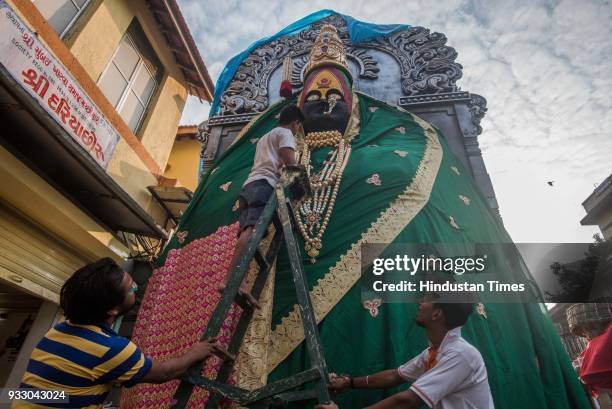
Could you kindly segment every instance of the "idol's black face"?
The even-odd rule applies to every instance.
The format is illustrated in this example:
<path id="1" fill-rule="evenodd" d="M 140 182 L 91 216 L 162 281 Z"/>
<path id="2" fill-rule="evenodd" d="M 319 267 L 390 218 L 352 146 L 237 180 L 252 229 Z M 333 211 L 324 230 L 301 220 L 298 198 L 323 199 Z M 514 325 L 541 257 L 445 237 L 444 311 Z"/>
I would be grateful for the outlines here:
<path id="1" fill-rule="evenodd" d="M 347 126 L 350 115 L 349 109 L 345 101 L 337 100 L 330 112 L 330 100 L 312 100 L 310 101 L 305 101 L 302 109 L 305 119 L 303 125 L 305 133 L 336 130 L 343 134 Z"/>
<path id="2" fill-rule="evenodd" d="M 306 135 L 310 132 L 337 131 L 343 134 L 348 124 L 351 108 L 351 84 L 345 73 L 335 67 L 323 67 L 316 69 L 309 73 L 305 81 L 299 103 L 305 118 L 303 125 Z"/>

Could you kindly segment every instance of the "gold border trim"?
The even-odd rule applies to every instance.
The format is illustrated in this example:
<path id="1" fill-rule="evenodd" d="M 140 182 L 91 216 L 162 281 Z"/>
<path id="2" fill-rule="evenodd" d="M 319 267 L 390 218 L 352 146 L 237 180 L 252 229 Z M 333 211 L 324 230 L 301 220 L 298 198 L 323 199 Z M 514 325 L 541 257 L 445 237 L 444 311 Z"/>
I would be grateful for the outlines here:
<path id="1" fill-rule="evenodd" d="M 267 362 L 268 350 L 267 346 L 270 340 L 272 313 L 274 297 L 274 289 L 276 269 L 276 259 L 272 265 L 259 299 L 262 308 L 253 310 L 253 315 L 245 333 L 234 367 L 233 376 L 237 386 L 250 390 L 254 390 L 265 385 L 267 381 Z M 273 225 L 269 230 L 266 238 L 260 243 L 259 247 L 263 254 L 267 254 L 275 234 L 276 230 Z M 249 268 L 247 283 L 249 287 L 253 285 L 259 268 L 254 259 Z M 241 407 L 235 403 L 231 408 L 235 409 Z"/>
<path id="2" fill-rule="evenodd" d="M 244 336 L 234 368 L 234 378 L 236 385 L 249 390 L 253 390 L 265 386 L 267 381 L 267 365 L 269 350 L 267 346 L 270 341 L 272 312 L 273 304 L 276 266 L 275 262 L 271 269 L 259 301 L 263 308 L 255 310 L 251 321 Z M 232 408 L 237 408 L 241 406 L 236 405 Z"/>
<path id="3" fill-rule="evenodd" d="M 423 129 L 426 140 L 426 146 L 422 159 L 410 184 L 372 224 L 361 237 L 316 284 L 310 292 L 316 320 L 320 322 L 359 280 L 361 273 L 360 246 L 364 243 L 391 243 L 404 228 L 422 209 L 428 201 L 442 160 L 443 152 L 436 132 L 432 125 L 410 112 L 414 121 Z M 272 332 L 268 347 L 268 374 L 278 366 L 304 339 L 304 331 L 298 307 L 296 304 L 291 311 Z"/>
<path id="4" fill-rule="evenodd" d="M 359 98 L 357 93 L 354 89 L 352 95 L 352 100 L 351 115 L 346 129 L 343 137 L 346 141 L 350 141 L 356 137 L 359 133 L 360 129 L 360 122 Z"/>

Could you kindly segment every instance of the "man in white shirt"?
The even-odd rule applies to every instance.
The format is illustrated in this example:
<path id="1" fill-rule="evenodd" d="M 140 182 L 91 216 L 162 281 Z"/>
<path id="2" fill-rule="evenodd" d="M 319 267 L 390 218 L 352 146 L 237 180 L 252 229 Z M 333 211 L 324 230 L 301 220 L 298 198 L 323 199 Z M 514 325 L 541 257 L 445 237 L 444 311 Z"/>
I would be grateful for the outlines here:
<path id="1" fill-rule="evenodd" d="M 253 229 L 259 218 L 279 179 L 281 167 L 296 164 L 294 135 L 305 119 L 298 105 L 293 104 L 286 107 L 281 111 L 279 118 L 279 125 L 261 137 L 257 143 L 253 167 L 242 188 L 239 197 L 239 206 L 240 216 L 239 220 L 240 232 L 228 273 L 232 271 L 236 264 L 239 257 L 252 235 Z M 257 300 L 241 286 L 240 292 L 246 297 L 247 302 L 254 306 L 259 307 Z M 224 289 L 225 285 L 220 288 Z"/>
<path id="2" fill-rule="evenodd" d="M 433 409 L 495 409 L 490 390 L 486 369 L 481 355 L 478 350 L 461 337 L 460 329 L 467 321 L 473 309 L 473 303 L 439 303 L 440 296 L 433 294 L 425 297 L 419 304 L 419 309 L 416 319 L 416 324 L 425 328 L 430 346 L 420 354 L 398 368 L 383 371 L 363 377 L 337 376 L 332 374 L 330 389 L 335 392 L 340 393 L 350 388 L 359 389 L 386 389 L 395 387 L 407 381 L 414 381 L 408 390 L 393 395 L 369 407 L 369 409 L 402 408 L 419 408 L 424 404 Z M 315 409 L 338 409 L 335 403 L 320 405 Z"/>

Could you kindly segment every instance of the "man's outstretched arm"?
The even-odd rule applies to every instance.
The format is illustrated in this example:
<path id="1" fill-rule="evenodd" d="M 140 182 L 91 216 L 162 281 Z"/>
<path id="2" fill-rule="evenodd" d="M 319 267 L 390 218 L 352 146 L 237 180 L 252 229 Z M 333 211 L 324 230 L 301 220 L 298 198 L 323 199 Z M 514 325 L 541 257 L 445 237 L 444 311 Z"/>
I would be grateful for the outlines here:
<path id="1" fill-rule="evenodd" d="M 389 369 L 364 377 L 357 377 L 353 379 L 353 385 L 355 389 L 389 389 L 400 385 L 406 381 L 399 376 L 397 369 Z"/>
<path id="2" fill-rule="evenodd" d="M 150 370 L 142 379 L 141 382 L 146 383 L 163 383 L 174 379 L 178 379 L 191 365 L 208 357 L 217 345 L 214 339 L 211 340 L 198 342 L 189 351 L 182 355 L 163 362 L 158 361 L 154 361 Z"/>
<path id="3" fill-rule="evenodd" d="M 405 382 L 399 374 L 397 369 L 389 369 L 370 375 L 362 377 L 357 377 L 353 378 L 352 387 L 355 389 L 386 389 L 395 387 Z M 335 376 L 330 380 L 330 384 L 329 388 L 336 393 L 341 393 L 351 388 L 351 378 L 348 376 Z"/>

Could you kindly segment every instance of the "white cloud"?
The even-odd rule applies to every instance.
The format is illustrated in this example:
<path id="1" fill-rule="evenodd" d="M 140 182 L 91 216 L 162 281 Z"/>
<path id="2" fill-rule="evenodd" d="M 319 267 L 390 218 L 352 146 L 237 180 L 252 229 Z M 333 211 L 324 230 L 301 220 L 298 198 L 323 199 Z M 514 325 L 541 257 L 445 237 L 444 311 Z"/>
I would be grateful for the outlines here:
<path id="1" fill-rule="evenodd" d="M 596 0 L 451 0 L 442 2 L 391 0 L 380 1 L 350 0 L 296 2 L 288 0 L 203 2 L 195 0 L 178 0 L 214 81 L 230 58 L 258 39 L 272 34 L 294 21 L 320 9 L 331 8 L 361 20 L 377 23 L 403 23 L 423 26 L 446 34 L 448 41 L 459 53 L 458 62 L 465 66 L 460 84 L 462 89 L 483 95 L 488 101 L 489 110 L 482 124 L 484 130 L 480 140 L 486 165 L 492 179 L 506 227 L 516 241 L 535 242 L 589 241 L 596 228 L 579 226 L 579 221 L 585 214 L 580 204 L 611 171 L 612 140 L 612 7 L 608 2 Z M 182 117 L 182 123 L 197 123 L 206 117 L 209 107 L 191 98 Z M 549 180 L 556 181 L 553 187 L 546 185 Z"/>
<path id="2" fill-rule="evenodd" d="M 180 124 L 183 125 L 195 125 L 199 124 L 208 118 L 210 110 L 210 104 L 204 101 L 200 101 L 199 98 L 193 96 L 189 96 L 187 103 L 181 117 Z"/>

